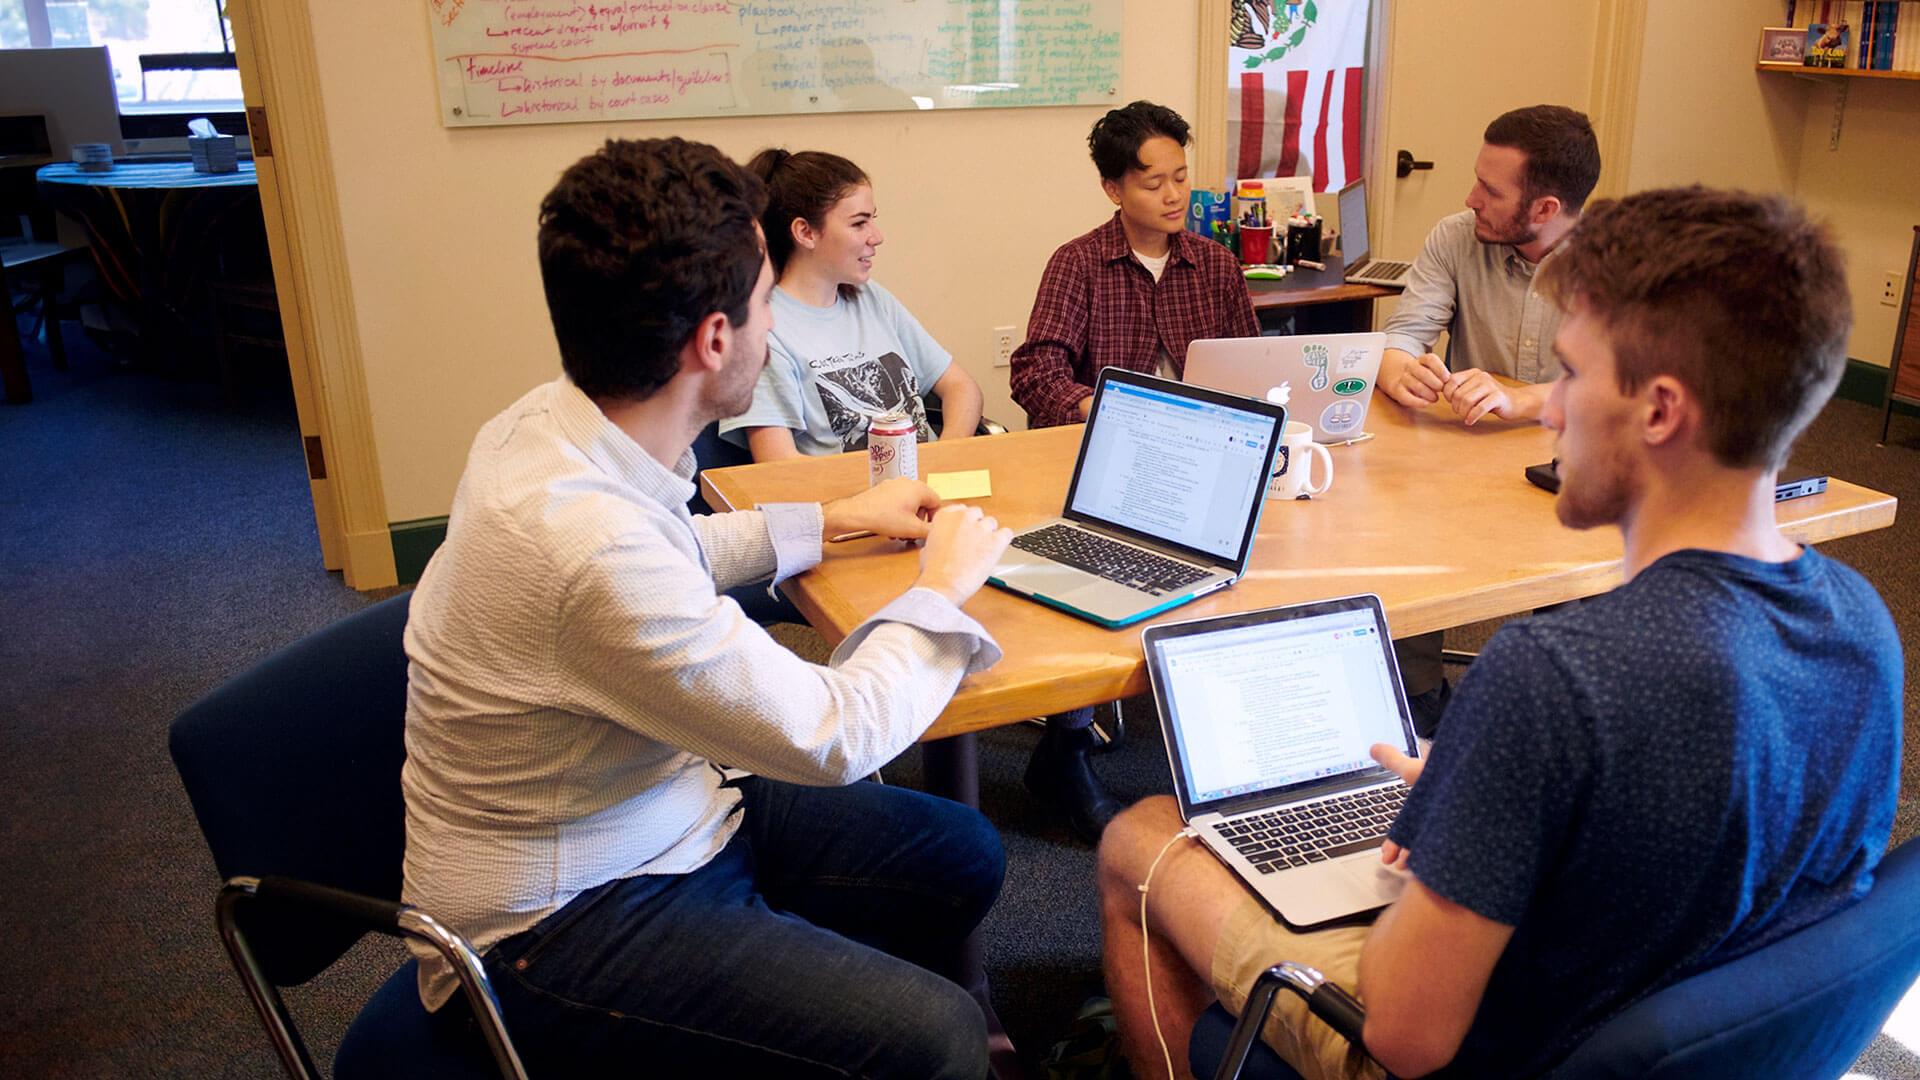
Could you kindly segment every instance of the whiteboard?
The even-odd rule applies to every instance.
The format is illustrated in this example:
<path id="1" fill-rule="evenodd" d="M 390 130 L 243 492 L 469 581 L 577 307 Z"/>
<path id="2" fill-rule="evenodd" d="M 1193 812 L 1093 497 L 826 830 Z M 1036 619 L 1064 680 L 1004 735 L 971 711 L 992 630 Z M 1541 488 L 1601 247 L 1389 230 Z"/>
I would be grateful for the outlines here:
<path id="1" fill-rule="evenodd" d="M 443 124 L 458 126 L 824 112 L 1055 105 L 1118 105 L 1123 0 L 546 0 L 428 0 Z"/>

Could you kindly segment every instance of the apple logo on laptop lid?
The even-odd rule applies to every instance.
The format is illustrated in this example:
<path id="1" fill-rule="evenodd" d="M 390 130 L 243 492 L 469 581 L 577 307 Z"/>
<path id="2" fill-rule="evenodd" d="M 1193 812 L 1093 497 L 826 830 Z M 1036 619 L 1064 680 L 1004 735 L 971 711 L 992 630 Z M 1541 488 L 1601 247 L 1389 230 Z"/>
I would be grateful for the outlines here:
<path id="1" fill-rule="evenodd" d="M 1269 389 L 1266 394 L 1266 400 L 1271 403 L 1286 406 L 1290 403 L 1290 397 L 1291 393 L 1290 382 L 1284 382 Z"/>

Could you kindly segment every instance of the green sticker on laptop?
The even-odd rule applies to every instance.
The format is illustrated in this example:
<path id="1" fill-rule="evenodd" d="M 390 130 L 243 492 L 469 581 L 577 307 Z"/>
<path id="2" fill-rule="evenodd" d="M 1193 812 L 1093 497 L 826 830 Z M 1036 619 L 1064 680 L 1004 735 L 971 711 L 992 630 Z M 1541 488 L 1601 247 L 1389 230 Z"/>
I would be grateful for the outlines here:
<path id="1" fill-rule="evenodd" d="M 1368 385 L 1365 379 L 1351 378 L 1337 381 L 1332 388 L 1336 394 L 1347 396 L 1356 395 L 1366 390 Z"/>

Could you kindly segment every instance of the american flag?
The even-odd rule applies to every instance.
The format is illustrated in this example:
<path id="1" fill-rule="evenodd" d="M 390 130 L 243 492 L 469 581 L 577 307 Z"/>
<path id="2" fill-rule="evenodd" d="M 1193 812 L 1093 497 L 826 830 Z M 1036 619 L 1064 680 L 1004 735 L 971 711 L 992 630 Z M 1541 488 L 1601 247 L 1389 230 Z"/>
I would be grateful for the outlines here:
<path id="1" fill-rule="evenodd" d="M 1362 174 L 1364 61 L 1368 0 L 1308 0 L 1297 4 L 1255 0 L 1235 0 L 1230 28 L 1228 164 L 1233 177 L 1311 176 L 1314 191 L 1337 190 Z"/>

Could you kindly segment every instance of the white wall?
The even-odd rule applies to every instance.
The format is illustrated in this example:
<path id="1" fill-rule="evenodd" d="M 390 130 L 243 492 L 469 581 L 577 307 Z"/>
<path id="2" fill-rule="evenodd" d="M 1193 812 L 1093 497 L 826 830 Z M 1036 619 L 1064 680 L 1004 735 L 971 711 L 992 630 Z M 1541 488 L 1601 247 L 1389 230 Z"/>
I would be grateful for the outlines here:
<path id="1" fill-rule="evenodd" d="M 1830 225 L 1847 258 L 1848 281 L 1853 299 L 1854 326 L 1847 355 L 1882 366 L 1890 363 L 1899 309 L 1879 303 L 1883 275 L 1892 271 L 1904 278 L 1916 226 L 1920 224 L 1920 81 L 1851 80 L 1839 147 L 1828 147 L 1836 84 L 1793 79 L 1808 97 L 1796 196 Z"/>
<path id="2" fill-rule="evenodd" d="M 1905 269 L 1915 224 L 1920 224 L 1920 82 L 1853 78 L 1846 80 L 1849 95 L 1839 147 L 1828 147 L 1840 78 L 1754 70 L 1760 26 L 1779 25 L 1784 12 L 1777 0 L 1721 0 L 1712 4 L 1655 0 L 1650 4 L 1628 190 L 1693 182 L 1791 194 L 1829 224 L 1847 256 L 1854 320 L 1848 356 L 1884 366 L 1889 362 L 1898 309 L 1878 303 L 1883 274 Z"/>
<path id="3" fill-rule="evenodd" d="M 538 279 L 535 243 L 537 203 L 564 168 L 609 137 L 680 136 L 710 142 L 742 160 L 767 144 L 826 149 L 849 156 L 871 174 L 888 236 L 875 271 L 984 387 L 988 414 L 1018 428 L 1025 417 L 1007 396 L 1006 369 L 990 367 L 992 326 L 1024 325 L 1044 262 L 1055 246 L 1103 221 L 1110 209 L 1086 153 L 1085 136 L 1103 109 L 1072 107 L 578 124 L 449 130 L 440 125 L 424 4 L 314 4 L 312 16 L 346 247 L 389 521 L 446 513 L 472 436 L 482 423 L 530 387 L 559 373 Z M 1149 97 L 1191 116 L 1195 100 L 1197 21 L 1190 6 L 1131 0 L 1126 4 L 1122 82 L 1115 103 Z"/>
<path id="4" fill-rule="evenodd" d="M 534 246 L 536 204 L 563 168 L 607 138 L 676 134 L 711 142 L 741 159 L 767 144 L 829 149 L 850 156 L 872 174 L 889 237 L 876 271 L 985 387 L 989 414 L 1018 427 L 1024 418 L 1006 394 L 1006 370 L 989 366 L 991 326 L 1024 326 L 1040 271 L 1053 247 L 1103 220 L 1108 210 L 1085 152 L 1084 136 L 1101 109 L 1065 108 L 866 114 L 449 130 L 439 124 L 426 15 L 418 3 L 315 5 L 312 18 L 388 518 L 397 521 L 445 514 L 473 431 L 516 396 L 559 370 L 539 288 Z M 1835 82 L 1753 71 L 1759 27 L 1780 19 L 1778 0 L 1651 1 L 1635 115 L 1628 189 L 1692 182 L 1791 192 L 1831 222 L 1849 256 L 1856 324 L 1849 355 L 1885 365 L 1890 351 L 1896 310 L 1876 302 L 1882 272 L 1904 268 L 1912 227 L 1920 218 L 1920 82 L 1853 80 L 1841 146 L 1827 149 Z M 1456 100 L 1479 80 L 1503 80 L 1513 101 L 1565 100 L 1581 106 L 1593 57 L 1569 42 L 1540 56 L 1545 70 L 1517 77 L 1515 65 L 1465 63 L 1435 35 L 1473 35 L 1476 19 L 1422 19 L 1423 5 L 1407 4 L 1401 16 L 1426 28 L 1424 57 L 1452 56 L 1439 77 L 1401 81 L 1400 92 Z M 1145 96 L 1193 115 L 1199 34 L 1192 7 L 1127 0 L 1120 102 Z M 1498 22 L 1524 34 L 1525 19 Z"/>
<path id="5" fill-rule="evenodd" d="M 1653 3 L 1643 49 L 1626 191 L 1693 183 L 1761 191 L 1792 192 L 1796 182 L 1807 108 L 1800 80 L 1754 71 L 1760 26 L 1778 23 L 1783 14 L 1779 0 L 1721 0 L 1715 4 Z"/>

